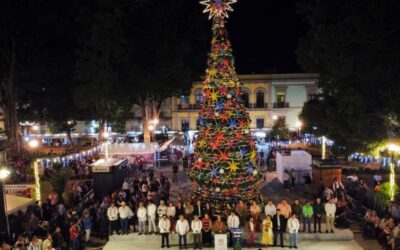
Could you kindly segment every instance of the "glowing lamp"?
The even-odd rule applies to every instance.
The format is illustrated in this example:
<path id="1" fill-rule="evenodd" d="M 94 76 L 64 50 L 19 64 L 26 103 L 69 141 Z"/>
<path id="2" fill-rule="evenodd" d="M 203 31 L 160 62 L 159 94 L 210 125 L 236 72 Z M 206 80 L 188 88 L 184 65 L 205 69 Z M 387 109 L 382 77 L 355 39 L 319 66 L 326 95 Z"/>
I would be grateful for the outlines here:
<path id="1" fill-rule="evenodd" d="M 10 176 L 11 174 L 10 170 L 6 169 L 8 168 L 3 168 L 1 169 L 0 170 L 0 180 L 4 180 Z"/>
<path id="2" fill-rule="evenodd" d="M 28 146 L 29 144 L 29 147 L 33 148 L 37 148 L 39 145 L 39 141 L 35 139 L 34 139 L 30 141 L 29 140 Z"/>

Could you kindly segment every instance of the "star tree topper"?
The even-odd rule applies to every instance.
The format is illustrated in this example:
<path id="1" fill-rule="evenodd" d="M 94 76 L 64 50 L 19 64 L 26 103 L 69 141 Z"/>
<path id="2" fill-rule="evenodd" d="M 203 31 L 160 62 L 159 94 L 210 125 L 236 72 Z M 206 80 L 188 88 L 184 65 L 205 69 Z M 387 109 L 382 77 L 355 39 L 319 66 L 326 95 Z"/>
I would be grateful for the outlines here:
<path id="1" fill-rule="evenodd" d="M 229 18 L 228 12 L 233 10 L 234 9 L 230 6 L 233 4 L 237 2 L 237 0 L 203 0 L 199 2 L 207 7 L 203 10 L 203 14 L 209 12 L 209 19 L 211 19 L 214 17 L 224 17 Z"/>

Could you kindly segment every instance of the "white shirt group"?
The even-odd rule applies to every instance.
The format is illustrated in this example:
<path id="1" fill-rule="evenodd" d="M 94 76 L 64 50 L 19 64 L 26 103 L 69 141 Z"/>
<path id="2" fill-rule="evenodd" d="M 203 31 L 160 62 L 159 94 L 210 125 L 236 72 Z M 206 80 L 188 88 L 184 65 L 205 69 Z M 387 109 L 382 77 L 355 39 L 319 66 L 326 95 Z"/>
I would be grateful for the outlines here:
<path id="1" fill-rule="evenodd" d="M 325 206 L 325 211 L 327 216 L 331 217 L 335 216 L 336 210 L 336 205 L 333 203 L 326 203 Z"/>
<path id="2" fill-rule="evenodd" d="M 238 216 L 234 215 L 229 215 L 227 220 L 228 228 L 230 229 L 234 228 L 238 228 L 240 223 L 239 218 Z"/>
<path id="3" fill-rule="evenodd" d="M 114 221 L 118 219 L 118 208 L 116 206 L 112 207 L 110 206 L 107 211 L 107 215 L 109 220 L 112 221 Z"/>
<path id="4" fill-rule="evenodd" d="M 176 223 L 176 232 L 180 235 L 186 235 L 188 233 L 190 229 L 188 221 L 185 218 L 183 221 L 179 220 Z"/>
<path id="5" fill-rule="evenodd" d="M 124 219 L 133 217 L 134 214 L 133 213 L 131 209 L 129 208 L 131 207 L 126 206 L 122 206 L 118 208 L 119 215 L 121 219 Z"/>
<path id="6" fill-rule="evenodd" d="M 202 227 L 202 221 L 199 220 L 195 221 L 197 220 L 193 220 L 191 223 L 191 228 L 194 234 L 198 234 L 201 233 Z"/>
<path id="7" fill-rule="evenodd" d="M 268 205 L 270 204 L 267 204 L 264 209 L 264 211 L 266 216 L 270 215 L 272 218 L 276 213 L 276 206 L 274 204 Z"/>
<path id="8" fill-rule="evenodd" d="M 160 233 L 169 233 L 170 229 L 170 220 L 168 219 L 163 219 L 163 218 L 159 220 L 159 225 Z"/>
<path id="9" fill-rule="evenodd" d="M 296 218 L 292 218 L 292 217 L 288 219 L 287 226 L 289 233 L 298 233 L 300 225 L 299 220 Z"/>
<path id="10" fill-rule="evenodd" d="M 147 221 L 147 209 L 144 207 L 139 207 L 137 211 L 137 216 L 139 221 Z"/>
<path id="11" fill-rule="evenodd" d="M 152 218 L 156 218 L 156 214 L 157 208 L 155 204 L 149 204 L 147 207 L 147 212 L 148 216 Z"/>

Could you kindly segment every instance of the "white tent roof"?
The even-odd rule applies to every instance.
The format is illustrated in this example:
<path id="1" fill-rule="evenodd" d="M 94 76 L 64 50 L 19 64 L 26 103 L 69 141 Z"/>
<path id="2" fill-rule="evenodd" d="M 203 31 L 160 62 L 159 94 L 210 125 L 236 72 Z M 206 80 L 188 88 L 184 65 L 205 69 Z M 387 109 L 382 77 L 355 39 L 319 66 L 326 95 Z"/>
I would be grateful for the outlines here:
<path id="1" fill-rule="evenodd" d="M 110 156 L 115 155 L 122 155 L 143 154 L 149 154 L 153 153 L 159 148 L 158 143 L 123 143 L 119 144 L 109 144 L 108 147 L 108 153 Z M 104 154 L 104 148 L 103 146 L 103 150 L 101 154 Z"/>
<path id="2" fill-rule="evenodd" d="M 13 214 L 19 210 L 26 210 L 26 209 L 29 205 L 34 204 L 34 200 L 33 199 L 17 196 L 6 194 L 6 203 L 7 215 Z"/>
<path id="3" fill-rule="evenodd" d="M 283 181 L 283 174 L 285 170 L 289 170 L 293 169 L 297 171 L 298 170 L 311 170 L 312 156 L 308 153 L 306 151 L 298 150 L 293 150 L 292 152 L 291 150 L 289 155 L 279 152 L 277 152 L 276 157 L 276 167 L 277 177 L 282 183 Z"/>

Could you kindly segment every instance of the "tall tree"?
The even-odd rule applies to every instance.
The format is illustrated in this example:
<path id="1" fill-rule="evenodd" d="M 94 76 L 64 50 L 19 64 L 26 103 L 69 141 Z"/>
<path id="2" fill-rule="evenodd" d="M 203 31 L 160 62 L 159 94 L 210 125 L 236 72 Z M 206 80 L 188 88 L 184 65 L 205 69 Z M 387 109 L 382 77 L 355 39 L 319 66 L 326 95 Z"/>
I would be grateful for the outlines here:
<path id="1" fill-rule="evenodd" d="M 77 46 L 76 35 L 77 24 L 74 17 L 77 11 L 77 6 L 75 1 L 70 1 L 67 3 L 58 3 L 46 0 L 42 0 L 39 4 L 34 4 L 30 11 L 35 14 L 29 22 L 30 29 L 23 30 L 26 37 L 25 43 L 32 44 L 30 55 L 24 62 L 23 72 L 19 77 L 19 81 L 17 86 L 18 108 L 18 118 L 21 120 L 31 120 L 43 123 L 51 123 L 52 127 L 58 127 L 60 132 L 66 132 L 72 145 L 70 133 L 73 120 L 79 119 L 83 119 L 82 114 L 78 113 L 72 97 L 72 90 L 77 82 L 73 79 L 76 44 Z"/>
<path id="2" fill-rule="evenodd" d="M 29 119 L 39 121 L 43 119 L 47 109 L 52 107 L 49 105 L 45 105 L 49 97 L 66 93 L 62 91 L 69 84 L 68 79 L 71 62 L 69 55 L 73 54 L 70 43 L 71 39 L 67 39 L 72 32 L 68 25 L 71 18 L 68 18 L 74 2 L 73 0 L 66 4 L 45 0 L 33 1 L 6 0 L 0 2 L 0 56 L 1 60 L 0 71 L 2 81 L 1 102 L 4 113 L 7 136 L 10 142 L 13 154 L 18 154 L 20 150 L 20 134 L 18 121 L 22 119 Z"/>
<path id="3" fill-rule="evenodd" d="M 81 85 L 76 88 L 74 95 L 75 101 L 79 108 L 86 110 L 93 119 L 99 120 L 99 136 L 103 134 L 104 126 L 106 123 L 112 121 L 118 114 L 127 110 L 125 101 L 127 97 L 124 91 L 124 84 L 121 74 L 121 69 L 127 41 L 125 32 L 127 13 L 137 1 L 117 0 L 119 1 L 102 0 L 98 1 L 92 1 L 82 8 L 80 16 L 80 23 L 85 27 L 81 33 L 81 47 L 78 51 L 78 59 L 76 65 L 76 78 L 80 81 Z"/>
<path id="4" fill-rule="evenodd" d="M 395 0 L 381 1 L 377 0 L 365 1 L 344 1 L 313 0 L 299 5 L 299 11 L 306 19 L 310 26 L 309 34 L 301 41 L 298 49 L 299 61 L 306 71 L 320 73 L 319 86 L 323 92 L 317 99 L 309 101 L 304 107 L 301 115 L 307 129 L 315 133 L 327 136 L 335 141 L 335 145 L 339 147 L 346 152 L 351 152 L 355 150 L 368 150 L 376 143 L 389 137 L 398 136 L 400 104 L 397 100 L 400 93 L 398 86 L 400 79 L 400 21 L 400 2 Z"/>
<path id="5" fill-rule="evenodd" d="M 136 13 L 130 15 L 128 42 L 127 61 L 125 65 L 125 75 L 128 83 L 128 87 L 135 103 L 141 107 L 142 115 L 142 122 L 145 142 L 150 141 L 150 132 L 148 128 L 148 122 L 152 119 L 159 119 L 161 107 L 166 98 L 183 94 L 189 92 L 191 87 L 191 80 L 199 77 L 202 67 L 199 62 L 205 60 L 205 56 L 198 56 L 205 54 L 205 44 L 204 37 L 199 35 L 205 26 L 201 21 L 197 5 L 196 7 L 189 1 L 181 0 L 169 1 L 147 0 Z"/>

